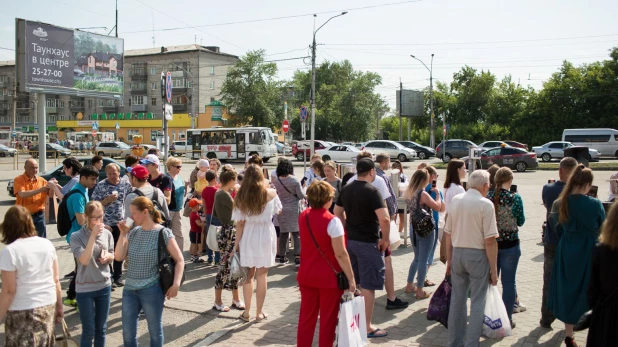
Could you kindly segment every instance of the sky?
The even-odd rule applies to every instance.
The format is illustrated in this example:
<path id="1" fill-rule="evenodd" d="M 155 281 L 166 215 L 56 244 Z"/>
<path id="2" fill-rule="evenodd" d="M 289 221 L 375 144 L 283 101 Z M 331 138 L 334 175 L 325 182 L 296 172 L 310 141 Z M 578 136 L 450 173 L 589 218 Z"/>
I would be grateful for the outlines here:
<path id="1" fill-rule="evenodd" d="M 418 61 L 409 56 L 414 55 L 430 66 L 433 52 L 433 80 L 449 84 L 454 73 L 466 65 L 493 72 L 500 79 L 510 74 L 514 82 L 538 89 L 566 59 L 577 65 L 607 59 L 610 48 L 618 46 L 618 27 L 614 18 L 618 10 L 618 0 L 524 0 L 512 1 L 488 0 L 330 0 L 299 1 L 267 0 L 202 1 L 188 0 L 173 2 L 161 0 L 118 0 L 119 19 L 118 34 L 125 41 L 125 49 L 133 49 L 198 43 L 207 46 L 219 46 L 222 52 L 243 56 L 248 50 L 265 49 L 269 60 L 290 59 L 277 62 L 280 79 L 290 79 L 295 70 L 310 70 L 310 46 L 315 23 L 317 28 L 332 16 L 347 10 L 346 15 L 333 19 L 317 32 L 317 62 L 349 60 L 355 69 L 376 72 L 382 76 L 382 83 L 377 90 L 391 106 L 395 106 L 395 92 L 401 80 L 405 89 L 423 89 L 429 85 L 429 71 Z M 105 27 L 108 29 L 84 29 L 100 34 L 107 34 L 115 25 L 115 0 L 88 2 L 73 0 L 27 0 L 5 2 L 0 13 L 0 60 L 14 60 L 15 18 L 35 20 L 70 28 Z"/>

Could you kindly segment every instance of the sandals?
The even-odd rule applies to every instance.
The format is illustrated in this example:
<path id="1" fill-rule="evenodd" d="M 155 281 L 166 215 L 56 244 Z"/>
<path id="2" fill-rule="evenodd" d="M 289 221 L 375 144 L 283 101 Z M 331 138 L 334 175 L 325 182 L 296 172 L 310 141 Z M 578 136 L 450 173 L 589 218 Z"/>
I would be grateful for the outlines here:
<path id="1" fill-rule="evenodd" d="M 380 338 L 388 336 L 388 334 L 386 331 L 379 328 L 378 328 L 367 334 L 367 338 Z"/>
<path id="2" fill-rule="evenodd" d="M 431 296 L 431 292 L 429 292 L 423 291 L 423 295 L 421 296 L 415 295 L 416 299 L 421 300 L 429 298 Z"/>
<path id="3" fill-rule="evenodd" d="M 243 302 L 241 301 L 237 302 L 233 300 L 233 305 L 232 303 L 231 307 L 238 310 L 245 310 L 245 306 Z"/>
<path id="4" fill-rule="evenodd" d="M 406 285 L 405 293 L 411 294 L 409 293 L 414 293 L 418 290 L 417 289 L 415 285 L 413 289 L 408 289 Z"/>
<path id="5" fill-rule="evenodd" d="M 428 279 L 425 279 L 424 283 L 424 287 L 431 287 L 436 285 L 437 284 Z"/>
<path id="6" fill-rule="evenodd" d="M 267 319 L 268 317 L 268 315 L 263 312 L 259 314 L 256 318 L 256 322 L 260 322 Z"/>
<path id="7" fill-rule="evenodd" d="M 213 306 L 213 309 L 222 312 L 229 312 L 230 310 L 230 308 L 224 305 L 222 305 L 220 306 L 215 303 Z"/>
<path id="8" fill-rule="evenodd" d="M 245 322 L 250 322 L 250 318 L 252 317 L 248 316 L 245 316 L 244 311 L 239 317 L 239 319 L 243 320 Z"/>

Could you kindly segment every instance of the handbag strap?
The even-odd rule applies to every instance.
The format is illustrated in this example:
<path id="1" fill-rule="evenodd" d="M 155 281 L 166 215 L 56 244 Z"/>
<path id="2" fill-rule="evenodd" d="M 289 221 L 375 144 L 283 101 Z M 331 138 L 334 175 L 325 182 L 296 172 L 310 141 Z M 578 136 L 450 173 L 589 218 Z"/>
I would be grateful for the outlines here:
<path id="1" fill-rule="evenodd" d="M 294 196 L 299 200 L 301 199 L 294 193 L 290 192 L 290 190 L 286 187 L 278 176 L 277 175 L 277 179 L 278 179 L 280 183 L 283 187 L 289 194 Z"/>
<path id="2" fill-rule="evenodd" d="M 163 231 L 164 227 L 159 229 L 158 242 L 158 257 L 159 263 L 167 257 L 164 237 L 163 235 Z"/>
<path id="3" fill-rule="evenodd" d="M 309 220 L 308 211 L 306 214 L 306 220 L 309 232 L 316 247 L 319 252 L 328 264 L 331 269 L 336 273 L 334 274 L 339 274 L 326 257 L 320 248 L 312 232 L 312 231 Z"/>
<path id="4" fill-rule="evenodd" d="M 68 340 L 72 337 L 70 333 L 67 325 L 65 320 L 62 317 L 61 321 L 62 329 L 64 337 L 64 340 Z"/>

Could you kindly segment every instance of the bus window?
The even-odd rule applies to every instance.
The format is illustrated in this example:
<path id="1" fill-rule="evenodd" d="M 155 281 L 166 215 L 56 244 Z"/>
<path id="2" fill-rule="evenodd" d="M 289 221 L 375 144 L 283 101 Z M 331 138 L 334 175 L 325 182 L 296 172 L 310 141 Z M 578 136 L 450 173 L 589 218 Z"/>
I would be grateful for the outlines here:
<path id="1" fill-rule="evenodd" d="M 257 132 L 252 132 L 250 133 L 249 134 L 249 144 L 263 144 L 263 140 L 261 135 Z"/>

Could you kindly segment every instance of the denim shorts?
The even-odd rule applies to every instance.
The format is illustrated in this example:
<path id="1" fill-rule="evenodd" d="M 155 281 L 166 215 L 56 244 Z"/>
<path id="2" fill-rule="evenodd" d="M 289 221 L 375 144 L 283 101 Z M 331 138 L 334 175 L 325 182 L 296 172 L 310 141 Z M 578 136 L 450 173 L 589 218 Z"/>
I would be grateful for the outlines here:
<path id="1" fill-rule="evenodd" d="M 347 245 L 347 249 L 349 254 L 356 283 L 361 285 L 362 289 L 373 290 L 383 290 L 384 284 L 385 266 L 383 253 L 378 250 L 377 243 L 370 243 L 351 240 L 348 240 Z"/>

